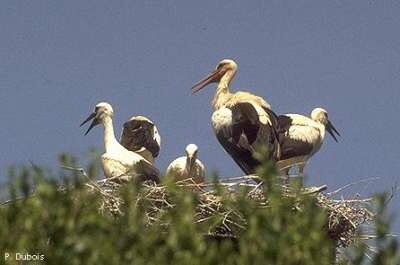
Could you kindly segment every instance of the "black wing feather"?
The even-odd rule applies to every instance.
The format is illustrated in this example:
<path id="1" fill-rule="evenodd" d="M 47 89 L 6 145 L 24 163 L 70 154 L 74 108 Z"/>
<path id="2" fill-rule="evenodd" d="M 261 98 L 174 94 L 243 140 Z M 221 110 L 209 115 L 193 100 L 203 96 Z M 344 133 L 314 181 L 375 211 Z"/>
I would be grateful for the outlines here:
<path id="1" fill-rule="evenodd" d="M 288 138 L 287 134 L 289 130 L 292 125 L 292 119 L 288 116 L 284 115 L 280 115 L 278 118 L 279 125 L 281 130 L 279 135 L 279 139 L 281 146 L 281 160 L 287 159 L 299 156 L 309 155 L 313 148 L 312 144 L 304 141 Z"/>
<path id="2" fill-rule="evenodd" d="M 143 120 L 132 119 L 132 120 L 125 122 L 123 126 L 123 131 L 121 137 L 121 144 L 126 148 L 131 151 L 136 152 L 143 148 L 145 148 L 152 153 L 152 155 L 154 158 L 158 156 L 160 149 L 159 145 L 154 138 L 154 124 L 147 121 Z"/>
<path id="3" fill-rule="evenodd" d="M 278 126 L 276 115 L 270 110 L 266 113 L 273 118 L 270 119 L 273 126 L 262 124 L 259 119 L 259 115 L 252 103 L 246 102 L 240 102 L 229 108 L 232 113 L 232 122 L 229 129 L 226 128 L 216 131 L 216 135 L 218 140 L 225 150 L 230 154 L 233 159 L 246 174 L 253 174 L 260 163 L 253 155 L 257 145 L 266 145 L 270 153 L 270 159 L 277 160 L 276 154 L 279 149 L 278 135 L 274 126 Z"/>
<path id="4" fill-rule="evenodd" d="M 156 183 L 160 183 L 160 177 L 159 179 L 160 174 L 159 170 L 156 168 L 151 164 L 144 160 L 141 160 L 138 164 L 138 172 L 140 172 L 140 176 L 139 177 L 141 181 L 146 181 L 150 180 L 156 182 Z"/>
<path id="5" fill-rule="evenodd" d="M 245 174 L 253 174 L 255 170 L 260 164 L 253 156 L 250 150 L 244 148 L 239 146 L 233 142 L 229 136 L 225 135 L 224 136 L 224 131 L 220 131 L 220 132 L 216 134 L 218 140 L 222 146 L 225 150 L 232 158 L 242 170 Z"/>

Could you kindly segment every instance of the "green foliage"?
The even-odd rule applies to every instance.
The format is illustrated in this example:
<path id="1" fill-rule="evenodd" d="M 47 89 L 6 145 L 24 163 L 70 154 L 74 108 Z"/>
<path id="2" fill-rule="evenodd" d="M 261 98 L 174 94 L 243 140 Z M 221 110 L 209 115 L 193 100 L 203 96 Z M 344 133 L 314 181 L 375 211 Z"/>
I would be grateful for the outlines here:
<path id="1" fill-rule="evenodd" d="M 237 210 L 243 214 L 247 224 L 245 231 L 241 233 L 239 238 L 220 238 L 207 235 L 209 230 L 222 223 L 224 216 L 217 216 L 201 224 L 195 224 L 194 218 L 199 201 L 196 192 L 179 189 L 173 182 L 165 180 L 173 207 L 164 213 L 150 226 L 145 213 L 146 201 L 138 205 L 137 200 L 141 193 L 141 186 L 134 183 L 127 184 L 120 192 L 123 203 L 121 209 L 123 214 L 115 216 L 108 212 L 100 210 L 103 200 L 97 192 L 89 192 L 84 183 L 89 179 L 81 177 L 77 172 L 62 173 L 65 181 L 62 190 L 54 179 L 43 178 L 43 171 L 38 168 L 29 168 L 15 169 L 11 172 L 16 181 L 10 185 L 11 203 L 0 206 L 0 250 L 13 254 L 17 253 L 44 254 L 45 264 L 276 264 L 333 264 L 335 260 L 335 243 L 328 239 L 324 228 L 326 221 L 325 212 L 317 205 L 312 197 L 296 194 L 291 197 L 283 196 L 271 165 L 265 164 L 259 172 L 266 184 L 265 194 L 270 202 L 264 207 L 260 207 L 247 197 L 248 191 L 245 186 L 237 191 L 237 196 L 232 196 L 224 189 L 214 187 L 226 207 Z M 377 245 L 379 249 L 372 264 L 395 264 L 398 253 L 398 246 L 395 240 L 387 240 L 386 234 L 388 230 L 382 199 L 377 199 L 378 216 L 377 221 Z M 363 264 L 365 248 L 360 247 L 351 258 L 351 264 Z M 77 160 L 67 155 L 61 155 L 60 164 L 69 167 L 77 167 Z M 98 171 L 96 165 L 89 166 L 90 178 L 94 178 Z M 20 264 L 14 259 L 8 259 L 5 264 Z M 42 260 L 35 264 L 44 264 Z"/>

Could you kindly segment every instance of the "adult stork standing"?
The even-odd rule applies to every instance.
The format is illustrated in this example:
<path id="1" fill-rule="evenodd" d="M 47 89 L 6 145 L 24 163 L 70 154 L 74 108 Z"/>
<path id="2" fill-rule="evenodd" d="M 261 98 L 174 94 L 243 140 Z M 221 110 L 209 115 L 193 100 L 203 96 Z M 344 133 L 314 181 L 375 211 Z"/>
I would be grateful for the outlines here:
<path id="1" fill-rule="evenodd" d="M 185 179 L 192 178 L 194 182 L 199 183 L 203 183 L 205 176 L 205 168 L 202 162 L 197 158 L 198 152 L 198 147 L 194 144 L 188 144 L 185 150 L 187 155 L 178 158 L 171 162 L 166 171 L 166 175 L 169 176 L 175 177 L 177 181 L 183 180 Z"/>
<path id="2" fill-rule="evenodd" d="M 277 162 L 277 166 L 288 177 L 290 168 L 295 164 L 299 165 L 299 175 L 304 176 L 304 168 L 307 162 L 313 155 L 319 151 L 323 143 L 326 131 L 331 135 L 336 142 L 339 142 L 335 134 L 340 137 L 339 133 L 328 118 L 328 114 L 326 110 L 322 108 L 316 108 L 312 110 L 310 117 L 297 114 L 287 114 L 279 116 L 278 118 L 281 130 L 280 139 L 279 139 L 281 146 L 281 160 Z"/>
<path id="3" fill-rule="evenodd" d="M 192 87 L 192 91 L 196 93 L 209 84 L 214 82 L 218 83 L 212 106 L 214 111 L 212 115 L 212 125 L 218 140 L 226 151 L 246 174 L 254 174 L 256 169 L 261 163 L 253 156 L 257 147 L 262 146 L 266 147 L 268 151 L 268 159 L 274 162 L 280 159 L 280 148 L 277 131 L 278 125 L 277 115 L 272 111 L 270 105 L 262 98 L 247 92 L 239 91 L 232 93 L 230 91 L 230 83 L 237 71 L 237 65 L 232 59 L 225 59 L 220 61 L 214 70 Z"/>
<path id="4" fill-rule="evenodd" d="M 125 182 L 133 178 L 136 178 L 140 180 L 151 180 L 159 183 L 159 172 L 152 164 L 139 154 L 128 150 L 117 141 L 115 137 L 112 119 L 113 115 L 113 107 L 108 103 L 102 102 L 97 104 L 93 113 L 79 126 L 82 126 L 91 120 L 93 120 L 85 134 L 86 135 L 97 125 L 102 124 L 104 128 L 104 139 L 105 153 L 101 156 L 104 173 L 106 177 L 115 181 Z"/>
<path id="5" fill-rule="evenodd" d="M 142 116 L 134 116 L 124 123 L 120 141 L 123 146 L 130 151 L 134 152 L 140 155 L 153 164 L 155 159 L 158 155 L 160 150 L 161 142 L 161 138 L 157 128 L 153 122 L 149 118 Z"/>

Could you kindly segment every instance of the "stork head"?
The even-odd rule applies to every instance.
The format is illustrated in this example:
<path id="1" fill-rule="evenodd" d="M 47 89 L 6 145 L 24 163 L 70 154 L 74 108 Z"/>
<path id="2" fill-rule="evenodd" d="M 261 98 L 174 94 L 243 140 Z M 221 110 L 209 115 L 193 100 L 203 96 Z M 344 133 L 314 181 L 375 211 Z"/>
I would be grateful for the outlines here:
<path id="1" fill-rule="evenodd" d="M 340 133 L 339 133 L 331 122 L 328 117 L 328 114 L 326 110 L 322 108 L 315 108 L 311 113 L 311 118 L 315 121 L 320 123 L 323 124 L 328 132 L 333 138 L 337 143 L 338 141 L 338 140 L 336 136 L 340 136 Z"/>
<path id="2" fill-rule="evenodd" d="M 133 116 L 128 120 L 130 121 L 134 120 L 147 122 L 151 124 L 154 124 L 150 119 L 144 116 L 139 115 L 137 116 Z"/>
<path id="3" fill-rule="evenodd" d="M 84 121 L 82 122 L 80 126 L 82 126 L 91 120 L 92 120 L 92 122 L 89 127 L 85 134 L 86 135 L 90 132 L 92 128 L 99 124 L 103 123 L 105 118 L 108 117 L 112 118 L 113 114 L 113 109 L 111 105 L 109 103 L 105 102 L 99 102 L 95 107 L 94 112 L 90 114 L 88 118 Z"/>
<path id="4" fill-rule="evenodd" d="M 188 144 L 185 150 L 186 152 L 186 169 L 189 175 L 190 175 L 193 169 L 195 162 L 197 158 L 198 149 L 197 145 L 193 144 Z"/>
<path id="5" fill-rule="evenodd" d="M 227 73 L 231 73 L 230 80 L 236 72 L 237 68 L 237 66 L 236 62 L 231 59 L 224 59 L 218 63 L 215 69 L 208 74 L 202 79 L 195 84 L 192 88 L 192 92 L 195 93 L 199 91 L 206 86 L 211 83 L 217 82 L 221 81 L 221 78 Z"/>
<path id="6" fill-rule="evenodd" d="M 193 144 L 189 144 L 189 146 L 188 144 L 185 150 L 186 151 L 186 155 L 188 158 L 195 159 L 197 158 L 198 149 L 197 145 Z"/>

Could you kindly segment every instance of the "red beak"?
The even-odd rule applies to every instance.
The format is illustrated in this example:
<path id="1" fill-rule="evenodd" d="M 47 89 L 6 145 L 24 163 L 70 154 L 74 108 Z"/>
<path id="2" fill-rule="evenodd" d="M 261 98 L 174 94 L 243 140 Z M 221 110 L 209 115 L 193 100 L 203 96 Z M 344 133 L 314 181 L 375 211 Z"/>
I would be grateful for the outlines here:
<path id="1" fill-rule="evenodd" d="M 191 88 L 193 93 L 195 93 L 199 91 L 206 86 L 211 83 L 217 81 L 221 78 L 221 69 L 217 69 L 211 72 L 205 77 L 198 82 Z"/>

